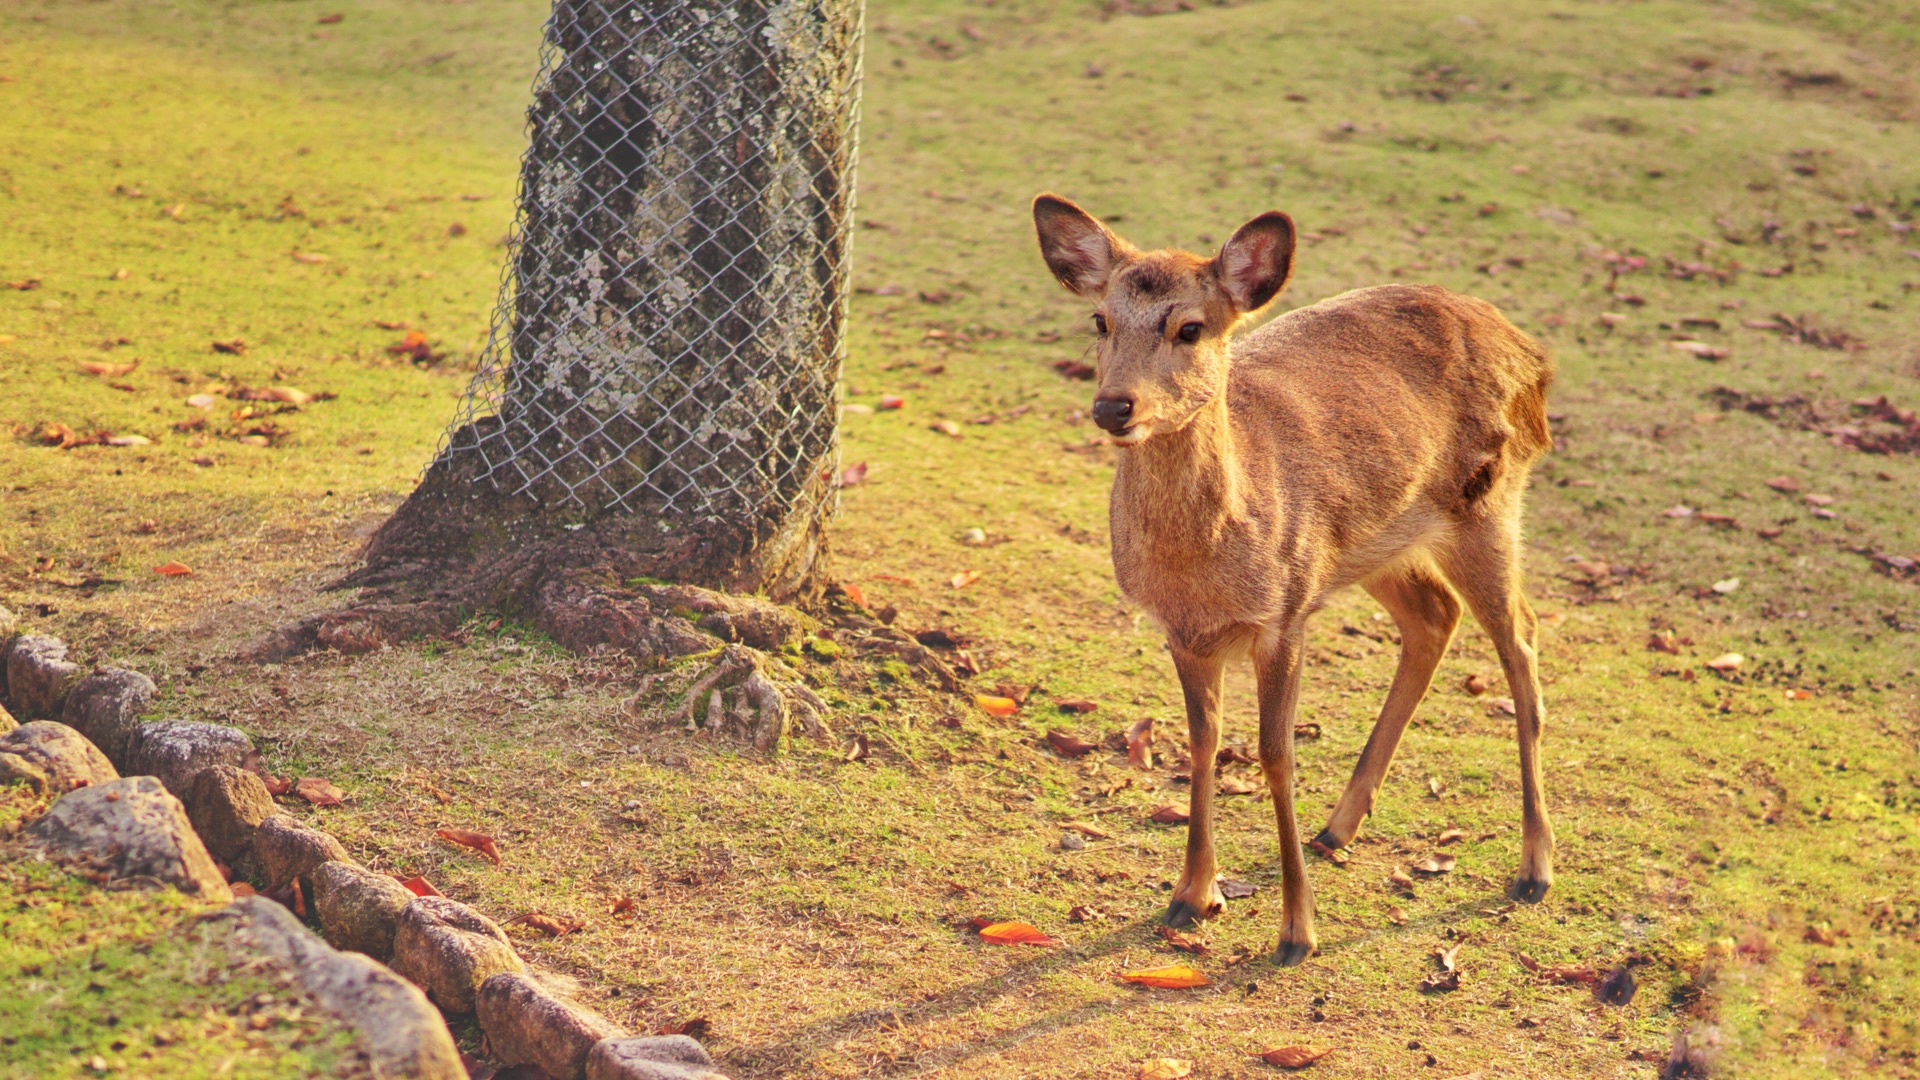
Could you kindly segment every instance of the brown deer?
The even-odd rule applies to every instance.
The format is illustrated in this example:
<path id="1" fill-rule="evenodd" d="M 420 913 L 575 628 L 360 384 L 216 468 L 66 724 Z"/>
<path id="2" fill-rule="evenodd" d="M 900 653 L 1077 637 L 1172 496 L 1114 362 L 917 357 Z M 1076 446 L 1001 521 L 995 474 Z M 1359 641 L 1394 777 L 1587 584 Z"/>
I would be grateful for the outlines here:
<path id="1" fill-rule="evenodd" d="M 1040 245 L 1049 268 L 1067 289 L 1093 302 L 1099 382 L 1092 417 L 1122 450 L 1111 495 L 1112 553 L 1119 585 L 1163 624 L 1185 698 L 1192 763 L 1190 821 L 1184 871 L 1164 918 L 1176 927 L 1217 914 L 1223 906 L 1213 850 L 1213 809 L 1223 664 L 1250 654 L 1258 687 L 1259 759 L 1278 817 L 1285 918 L 1273 961 L 1293 966 L 1315 951 L 1314 909 L 1294 807 L 1294 731 L 1306 621 L 1339 588 L 1358 583 L 1391 613 L 1402 639 L 1397 671 L 1369 740 L 1317 844 L 1339 849 L 1358 834 L 1404 730 L 1450 642 L 1463 599 L 1495 644 L 1515 701 L 1522 787 L 1523 847 L 1513 897 L 1537 902 L 1550 887 L 1553 838 L 1543 803 L 1537 747 L 1543 720 L 1535 651 L 1536 617 L 1522 592 L 1521 517 L 1530 466 L 1550 445 L 1544 398 L 1554 370 L 1543 348 L 1487 303 L 1432 286 L 1392 285 L 1355 290 L 1285 314 L 1236 340 L 1235 332 L 1279 294 L 1291 271 L 1296 229 L 1287 214 L 1268 211 L 1242 226 L 1211 260 L 1179 250 L 1140 252 L 1069 200 L 1044 193 L 1033 204 Z"/>

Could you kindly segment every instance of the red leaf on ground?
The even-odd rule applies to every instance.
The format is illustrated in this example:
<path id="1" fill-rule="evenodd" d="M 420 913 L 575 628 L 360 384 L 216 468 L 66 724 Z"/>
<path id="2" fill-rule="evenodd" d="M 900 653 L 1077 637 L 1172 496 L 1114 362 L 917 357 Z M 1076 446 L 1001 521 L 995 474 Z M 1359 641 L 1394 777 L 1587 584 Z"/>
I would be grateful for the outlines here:
<path id="1" fill-rule="evenodd" d="M 1058 729 L 1054 729 L 1047 732 L 1046 739 L 1055 751 L 1063 756 L 1074 758 L 1083 756 L 1098 748 L 1098 744 L 1085 740 Z"/>
<path id="2" fill-rule="evenodd" d="M 1066 699 L 1058 702 L 1057 706 L 1062 712 L 1071 713 L 1090 713 L 1097 710 L 1098 706 L 1096 702 L 1085 699 Z"/>
<path id="3" fill-rule="evenodd" d="M 1002 922 L 990 924 L 979 929 L 978 933 L 982 941 L 988 944 L 1008 946 L 1017 945 L 1028 945 L 1043 946 L 1059 944 L 1058 940 L 1051 937 L 1029 924 L 1021 922 Z"/>
<path id="4" fill-rule="evenodd" d="M 1186 809 L 1173 804 L 1163 804 L 1152 812 L 1149 816 L 1152 821 L 1164 824 L 1183 824 L 1188 822 L 1190 813 Z"/>
<path id="5" fill-rule="evenodd" d="M 1157 933 L 1174 949 L 1196 955 L 1204 955 L 1209 947 L 1204 941 L 1192 935 L 1167 926 L 1157 927 Z"/>
<path id="6" fill-rule="evenodd" d="M 154 573 L 166 576 L 185 576 L 193 574 L 193 570 L 189 567 L 176 561 L 170 561 L 154 568 Z"/>
<path id="7" fill-rule="evenodd" d="M 561 937 L 580 930 L 586 924 L 566 920 L 535 911 L 530 911 L 507 921 L 503 925 L 522 924 L 544 932 L 554 937 Z"/>
<path id="8" fill-rule="evenodd" d="M 400 881 L 401 885 L 416 896 L 426 897 L 427 896 L 438 897 L 443 895 L 421 875 Z"/>
<path id="9" fill-rule="evenodd" d="M 1138 721 L 1128 729 L 1126 736 L 1129 764 L 1139 768 L 1151 768 L 1153 762 L 1151 748 L 1154 722 L 1151 716 Z"/>
<path id="10" fill-rule="evenodd" d="M 897 410 L 903 408 L 906 403 L 904 396 L 894 395 L 882 395 L 879 400 L 878 407 L 882 410 Z"/>
<path id="11" fill-rule="evenodd" d="M 323 778 L 303 777 L 293 785 L 292 793 L 317 807 L 324 807 L 342 805 L 344 801 L 344 793 L 330 781 Z"/>
<path id="12" fill-rule="evenodd" d="M 709 1019 L 704 1017 L 696 1017 L 663 1025 L 655 1034 L 662 1035 L 683 1035 L 697 1039 L 704 1039 L 711 1031 L 712 1026 Z"/>
<path id="13" fill-rule="evenodd" d="M 496 866 L 501 864 L 501 858 L 493 838 L 488 835 L 466 829 L 450 828 L 436 830 L 436 836 L 455 844 L 475 851 L 489 858 Z"/>
<path id="14" fill-rule="evenodd" d="M 864 461 L 846 467 L 840 472 L 837 485 L 843 488 L 859 485 L 867 480 L 868 464 Z"/>
<path id="15" fill-rule="evenodd" d="M 282 796 L 291 792 L 294 786 L 294 778 L 290 776 L 277 777 L 265 774 L 262 778 L 263 783 L 270 795 Z"/>
<path id="16" fill-rule="evenodd" d="M 1310 1065 L 1331 1053 L 1332 1049 L 1314 1049 L 1304 1046 L 1291 1045 L 1270 1048 L 1257 1055 L 1269 1064 L 1288 1069 L 1299 1069 Z"/>
<path id="17" fill-rule="evenodd" d="M 633 912 L 636 907 L 636 901 L 630 896 L 622 896 L 610 902 L 609 913 L 617 915 Z"/>

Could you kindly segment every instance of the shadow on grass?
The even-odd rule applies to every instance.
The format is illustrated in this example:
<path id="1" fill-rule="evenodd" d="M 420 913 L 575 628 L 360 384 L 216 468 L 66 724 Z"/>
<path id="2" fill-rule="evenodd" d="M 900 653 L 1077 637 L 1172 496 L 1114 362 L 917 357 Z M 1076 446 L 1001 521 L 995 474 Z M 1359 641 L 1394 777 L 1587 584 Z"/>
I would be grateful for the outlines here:
<path id="1" fill-rule="evenodd" d="M 999 974 L 951 990 L 933 999 L 866 1009 L 806 1027 L 777 1042 L 738 1049 L 728 1056 L 738 1064 L 784 1072 L 805 1065 L 812 1057 L 866 1030 L 898 1032 L 962 1015 L 1048 978 L 1154 939 L 1158 918 L 1140 919 L 1092 941 L 1040 955 Z M 946 1045 L 922 1054 L 898 1058 L 879 1071 L 906 1074 L 921 1073 L 1004 1052 L 1033 1038 L 1094 1021 L 1146 1000 L 1145 995 L 1187 992 L 1133 987 L 1126 997 L 1082 1004 L 1054 1012 L 1007 1030 Z M 1409 938 L 1511 902 L 1498 888 L 1486 898 L 1459 902 L 1396 926 L 1361 931 L 1321 946 L 1315 956 L 1336 955 L 1383 938 Z M 1217 975 L 1208 974 L 1215 993 L 1244 991 L 1265 977 L 1287 978 L 1287 969 L 1275 968 L 1265 956 L 1255 956 Z"/>

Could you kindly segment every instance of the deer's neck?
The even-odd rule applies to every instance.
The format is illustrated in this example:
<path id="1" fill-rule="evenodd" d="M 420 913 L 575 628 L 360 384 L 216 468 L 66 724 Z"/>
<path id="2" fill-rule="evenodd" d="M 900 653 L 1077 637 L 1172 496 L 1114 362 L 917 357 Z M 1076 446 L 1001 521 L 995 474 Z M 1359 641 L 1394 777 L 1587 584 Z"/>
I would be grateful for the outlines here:
<path id="1" fill-rule="evenodd" d="M 1185 554 L 1178 549 L 1209 546 L 1229 521 L 1245 517 L 1243 477 L 1223 388 L 1184 428 L 1153 437 L 1123 454 L 1115 483 L 1140 525 L 1143 540 L 1169 554 Z"/>

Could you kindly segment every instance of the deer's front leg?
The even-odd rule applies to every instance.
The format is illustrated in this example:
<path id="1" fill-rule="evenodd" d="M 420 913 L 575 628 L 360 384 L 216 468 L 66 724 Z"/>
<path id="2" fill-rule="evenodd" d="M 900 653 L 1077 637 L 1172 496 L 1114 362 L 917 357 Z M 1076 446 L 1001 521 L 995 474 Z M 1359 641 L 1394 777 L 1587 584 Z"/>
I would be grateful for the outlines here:
<path id="1" fill-rule="evenodd" d="M 1295 765 L 1294 730 L 1299 692 L 1302 635 L 1296 632 L 1255 648 L 1259 702 L 1259 758 L 1276 810 L 1283 881 L 1283 922 L 1273 961 L 1280 966 L 1296 966 L 1317 949 L 1313 927 L 1314 903 L 1294 807 Z"/>
<path id="2" fill-rule="evenodd" d="M 1165 915 L 1165 923 L 1180 928 L 1220 913 L 1225 899 L 1218 887 L 1213 838 L 1216 758 L 1220 739 L 1220 707 L 1223 665 L 1219 658 L 1194 655 L 1175 645 L 1171 651 L 1182 685 L 1188 721 L 1191 764 L 1190 814 L 1184 870 Z"/>

